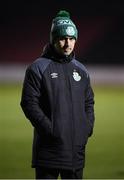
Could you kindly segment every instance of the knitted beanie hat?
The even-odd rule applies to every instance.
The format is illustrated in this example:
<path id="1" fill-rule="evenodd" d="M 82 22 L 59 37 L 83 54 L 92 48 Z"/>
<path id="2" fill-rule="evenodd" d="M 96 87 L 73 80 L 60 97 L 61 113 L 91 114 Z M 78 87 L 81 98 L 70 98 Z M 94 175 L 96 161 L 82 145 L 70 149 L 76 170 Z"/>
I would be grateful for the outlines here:
<path id="1" fill-rule="evenodd" d="M 74 23 L 70 18 L 70 14 L 66 11 L 64 10 L 60 10 L 57 14 L 55 18 L 53 19 L 51 28 L 50 37 L 50 42 L 51 44 L 55 42 L 56 39 L 60 37 L 69 36 L 74 37 L 77 41 L 78 32 L 76 27 Z"/>

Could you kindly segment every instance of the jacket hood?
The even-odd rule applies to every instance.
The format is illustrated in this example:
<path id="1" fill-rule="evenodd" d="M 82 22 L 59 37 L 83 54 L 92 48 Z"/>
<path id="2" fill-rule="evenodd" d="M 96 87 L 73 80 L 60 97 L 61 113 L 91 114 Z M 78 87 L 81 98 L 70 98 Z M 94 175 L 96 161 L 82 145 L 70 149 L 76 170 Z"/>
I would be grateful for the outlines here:
<path id="1" fill-rule="evenodd" d="M 56 61 L 62 63 L 67 63 L 71 61 L 73 58 L 74 60 L 75 54 L 74 56 L 74 52 L 73 52 L 68 56 L 58 54 L 55 49 L 53 45 L 49 44 L 46 44 L 43 49 L 43 51 L 41 55 L 43 57 L 51 59 L 54 61 Z"/>

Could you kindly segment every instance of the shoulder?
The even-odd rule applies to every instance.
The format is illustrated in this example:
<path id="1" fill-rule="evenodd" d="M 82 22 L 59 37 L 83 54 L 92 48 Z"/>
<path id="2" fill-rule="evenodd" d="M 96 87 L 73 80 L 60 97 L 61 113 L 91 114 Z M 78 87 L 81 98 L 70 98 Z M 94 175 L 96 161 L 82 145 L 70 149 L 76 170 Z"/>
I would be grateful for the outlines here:
<path id="1" fill-rule="evenodd" d="M 72 63 L 76 65 L 74 66 L 76 66 L 84 72 L 87 76 L 88 78 L 89 74 L 89 73 L 87 69 L 82 63 L 75 59 L 74 60 L 73 58 Z"/>
<path id="2" fill-rule="evenodd" d="M 32 63 L 28 66 L 27 70 L 30 70 L 36 73 L 37 74 L 43 74 L 44 72 L 51 62 L 51 60 L 46 58 L 40 57 L 38 58 Z"/>

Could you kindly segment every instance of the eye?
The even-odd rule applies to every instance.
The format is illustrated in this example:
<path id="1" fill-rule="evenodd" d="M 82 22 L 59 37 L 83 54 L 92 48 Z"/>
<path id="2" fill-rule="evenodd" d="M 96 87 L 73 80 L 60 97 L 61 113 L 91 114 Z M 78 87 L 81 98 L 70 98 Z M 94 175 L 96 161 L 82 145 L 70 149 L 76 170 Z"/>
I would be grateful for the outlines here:
<path id="1" fill-rule="evenodd" d="M 65 37 L 60 37 L 59 40 L 61 41 L 65 40 Z"/>
<path id="2" fill-rule="evenodd" d="M 73 37 L 71 37 L 70 40 L 73 41 L 76 39 Z"/>

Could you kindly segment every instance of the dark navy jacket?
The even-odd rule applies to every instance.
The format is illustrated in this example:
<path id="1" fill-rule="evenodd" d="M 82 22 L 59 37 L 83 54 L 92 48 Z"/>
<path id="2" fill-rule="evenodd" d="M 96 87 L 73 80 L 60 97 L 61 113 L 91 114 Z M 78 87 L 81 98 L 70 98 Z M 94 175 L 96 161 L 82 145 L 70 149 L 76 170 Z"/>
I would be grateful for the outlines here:
<path id="1" fill-rule="evenodd" d="M 21 106 L 26 116 L 30 121 L 34 127 L 33 155 L 32 162 L 32 167 L 40 166 L 56 168 L 75 169 L 84 167 L 85 153 L 85 146 L 87 142 L 88 138 L 92 134 L 94 121 L 94 95 L 90 84 L 90 80 L 89 75 L 85 67 L 71 55 L 70 58 L 61 58 L 49 47 L 47 47 L 44 54 L 30 65 L 29 66 L 26 71 L 22 94 Z"/>

